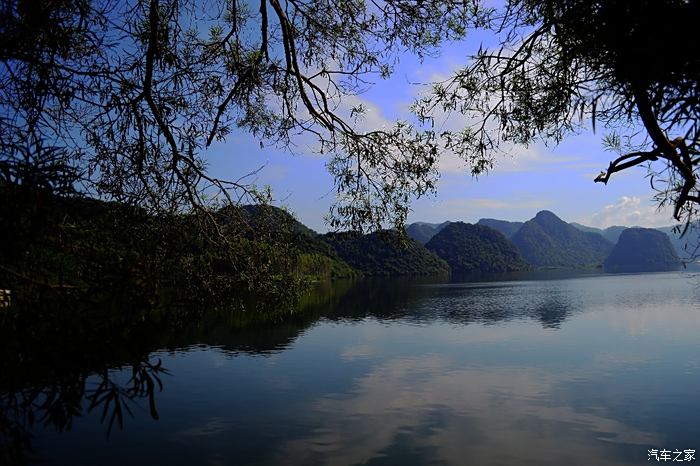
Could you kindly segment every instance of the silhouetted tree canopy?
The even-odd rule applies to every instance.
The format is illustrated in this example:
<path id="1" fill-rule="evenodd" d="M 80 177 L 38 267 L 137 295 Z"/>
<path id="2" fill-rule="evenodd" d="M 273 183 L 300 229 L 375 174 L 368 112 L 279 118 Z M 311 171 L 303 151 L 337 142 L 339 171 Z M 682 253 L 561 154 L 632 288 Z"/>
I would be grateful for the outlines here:
<path id="1" fill-rule="evenodd" d="M 496 48 L 483 48 L 461 69 L 445 82 L 435 84 L 432 93 L 414 104 L 416 113 L 429 123 L 440 112 L 461 114 L 467 123 L 463 130 L 442 133 L 444 147 L 454 151 L 468 161 L 474 175 L 490 169 L 497 154 L 510 144 L 527 144 L 540 140 L 556 144 L 566 136 L 598 127 L 605 130 L 604 144 L 619 155 L 594 181 L 606 183 L 614 173 L 646 163 L 660 204 L 672 204 L 674 218 L 687 222 L 697 215 L 700 197 L 696 183 L 699 163 L 698 128 L 700 60 L 695 32 L 700 19 L 700 3 L 694 0 L 510 0 L 491 16 L 490 28 L 499 37 Z"/>
<path id="2" fill-rule="evenodd" d="M 0 129 L 0 171 L 4 180 L 16 183 L 76 188 L 80 191 L 158 211 L 205 205 L 215 194 L 235 202 L 266 199 L 243 178 L 225 181 L 208 175 L 203 153 L 213 142 L 223 140 L 236 127 L 249 131 L 264 144 L 288 145 L 295 136 L 304 133 L 316 136 L 319 151 L 328 154 L 328 168 L 335 178 L 340 200 L 333 210 L 332 226 L 378 226 L 387 220 L 404 221 L 409 197 L 434 189 L 435 145 L 406 121 L 392 127 L 363 132 L 356 129 L 355 120 L 364 110 L 341 101 L 363 90 L 373 80 L 390 75 L 398 56 L 406 50 L 420 55 L 433 52 L 441 40 L 460 36 L 483 17 L 473 1 L 409 1 L 317 0 L 204 1 L 184 0 L 1 0 L 0 7 Z"/>
<path id="3" fill-rule="evenodd" d="M 192 0 L 0 0 L 0 176 L 6 181 L 43 187 L 62 192 L 78 191 L 163 212 L 204 205 L 219 193 L 227 202 L 266 199 L 245 178 L 221 181 L 206 172 L 205 151 L 213 142 L 223 140 L 236 127 L 249 131 L 263 143 L 287 146 L 300 134 L 314 135 L 334 177 L 339 200 L 331 212 L 331 227 L 380 228 L 388 221 L 402 225 L 411 198 L 435 190 L 437 159 L 447 149 L 466 159 L 475 175 L 488 170 L 506 143 L 558 142 L 568 135 L 596 127 L 605 129 L 605 144 L 619 154 L 595 181 L 607 183 L 612 174 L 636 165 L 648 164 L 660 204 L 672 204 L 677 220 L 695 217 L 700 199 L 696 182 L 698 161 L 698 74 L 700 62 L 693 32 L 700 16 L 697 0 L 508 0 L 492 9 L 483 0 L 343 0 L 196 1 Z M 435 52 L 444 41 L 463 37 L 472 28 L 490 29 L 499 43 L 465 59 L 466 66 L 413 105 L 418 120 L 396 122 L 393 127 L 360 131 L 356 121 L 364 109 L 351 98 L 378 79 L 388 76 L 404 51 L 423 55 Z M 461 131 L 436 132 L 430 124 L 437 111 L 462 114 L 467 126 Z"/>

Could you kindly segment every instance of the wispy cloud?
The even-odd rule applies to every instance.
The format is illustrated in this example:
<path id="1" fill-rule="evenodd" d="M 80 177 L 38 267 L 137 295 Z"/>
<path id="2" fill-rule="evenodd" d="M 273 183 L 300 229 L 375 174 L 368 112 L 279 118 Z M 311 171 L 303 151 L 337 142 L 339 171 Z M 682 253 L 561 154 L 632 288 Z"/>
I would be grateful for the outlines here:
<path id="1" fill-rule="evenodd" d="M 516 172 L 525 173 L 545 173 L 556 172 L 564 170 L 577 171 L 585 170 L 586 172 L 599 167 L 600 163 L 587 162 L 585 157 L 566 153 L 557 153 L 539 145 L 532 145 L 527 147 L 517 146 L 503 147 L 501 154 L 496 156 L 493 168 L 488 175 L 497 175 L 503 173 L 512 173 Z M 446 152 L 441 155 L 439 166 L 440 173 L 451 174 L 469 174 L 469 168 L 466 162 L 452 152 Z"/>
<path id="2" fill-rule="evenodd" d="M 595 227 L 605 228 L 616 225 L 631 226 L 653 227 L 666 226 L 675 223 L 672 218 L 671 209 L 659 209 L 658 206 L 650 201 L 643 202 L 639 197 L 633 196 L 621 196 L 615 204 L 606 205 L 603 209 L 595 213 L 586 219 L 582 219 L 582 222 Z"/>

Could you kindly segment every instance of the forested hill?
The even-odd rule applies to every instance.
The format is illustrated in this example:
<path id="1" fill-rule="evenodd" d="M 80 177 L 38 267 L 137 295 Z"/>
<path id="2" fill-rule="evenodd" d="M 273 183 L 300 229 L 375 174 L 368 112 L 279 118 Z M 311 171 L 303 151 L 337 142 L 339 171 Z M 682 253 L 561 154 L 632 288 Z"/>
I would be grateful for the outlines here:
<path id="1" fill-rule="evenodd" d="M 652 229 L 662 232 L 668 236 L 674 249 L 681 260 L 692 260 L 697 258 L 700 253 L 700 222 L 695 222 L 685 230 L 685 225 L 658 227 Z M 583 231 L 594 232 L 599 233 L 614 244 L 616 244 L 622 232 L 630 227 L 622 226 L 613 226 L 603 229 L 585 226 L 577 223 L 571 223 L 571 225 Z"/>
<path id="2" fill-rule="evenodd" d="M 681 263 L 668 236 L 664 233 L 655 229 L 641 228 L 630 228 L 623 231 L 610 256 L 605 260 L 604 267 L 606 272 L 646 272 L 676 270 L 680 268 Z"/>
<path id="3" fill-rule="evenodd" d="M 263 228 L 273 231 L 284 228 L 292 232 L 308 238 L 312 238 L 316 236 L 316 232 L 297 220 L 294 216 L 285 210 L 277 207 L 266 205 L 245 205 L 238 207 L 229 207 L 225 209 L 240 209 L 242 220 L 257 229 Z"/>
<path id="4" fill-rule="evenodd" d="M 255 225 L 257 230 L 263 229 L 273 233 L 280 230 L 291 232 L 294 243 L 299 252 L 299 270 L 304 274 L 313 276 L 320 279 L 346 278 L 360 275 L 379 276 L 429 275 L 449 274 L 449 268 L 446 263 L 430 252 L 421 243 L 411 240 L 402 244 L 402 240 L 394 231 L 384 231 L 366 235 L 348 232 L 320 235 L 304 225 L 286 211 L 272 206 L 243 206 L 237 209 L 242 209 L 247 221 Z M 425 224 L 438 230 L 442 225 Z"/>
<path id="5" fill-rule="evenodd" d="M 599 233 L 583 232 L 565 222 L 550 211 L 541 211 L 532 219 L 524 223 L 512 239 L 525 259 L 533 265 L 540 267 L 591 267 L 600 266 L 612 250 L 613 244 L 603 238 Z"/>
<path id="6" fill-rule="evenodd" d="M 329 244 L 341 259 L 368 276 L 423 275 L 450 274 L 450 269 L 447 263 L 415 240 L 400 238 L 398 232 L 390 230 L 385 230 L 365 235 L 353 232 L 330 233 L 321 236 L 322 240 Z"/>
<path id="7" fill-rule="evenodd" d="M 429 250 L 433 251 L 447 262 L 455 273 L 488 272 L 505 272 L 525 270 L 531 268 L 523 259 L 514 244 L 509 241 L 503 234 L 491 228 L 481 225 L 474 225 L 461 222 L 453 222 L 446 226 L 425 245 Z"/>

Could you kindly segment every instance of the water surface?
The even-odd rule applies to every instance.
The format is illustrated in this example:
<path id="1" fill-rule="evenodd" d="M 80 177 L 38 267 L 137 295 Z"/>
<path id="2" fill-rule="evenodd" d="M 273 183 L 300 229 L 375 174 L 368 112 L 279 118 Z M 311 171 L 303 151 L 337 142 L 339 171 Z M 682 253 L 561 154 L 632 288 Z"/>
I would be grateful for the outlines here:
<path id="1" fill-rule="evenodd" d="M 43 377 L 38 396 L 32 401 L 34 422 L 28 423 L 20 404 L 39 386 L 28 377 L 12 381 L 13 390 L 3 393 L 4 419 L 31 432 L 31 460 L 47 464 L 352 465 L 356 464 L 601 465 L 648 464 L 649 449 L 700 450 L 700 275 L 684 273 L 628 275 L 594 275 L 464 283 L 366 282 L 320 292 L 308 316 L 276 325 L 236 330 L 218 322 L 164 336 L 137 361 L 115 361 L 110 369 L 86 369 L 78 379 Z M 72 397 L 72 404 L 63 400 L 60 405 L 74 410 L 57 416 L 39 408 L 61 397 Z M 118 403 L 124 404 L 119 417 L 113 413 Z M 19 400 L 15 410 L 9 400 Z"/>

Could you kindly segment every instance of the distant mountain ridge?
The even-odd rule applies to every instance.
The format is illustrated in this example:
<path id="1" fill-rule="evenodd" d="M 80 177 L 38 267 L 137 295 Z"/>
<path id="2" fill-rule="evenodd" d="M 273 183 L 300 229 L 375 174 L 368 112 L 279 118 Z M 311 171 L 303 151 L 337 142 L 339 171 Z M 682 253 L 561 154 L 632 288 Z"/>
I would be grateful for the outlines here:
<path id="1" fill-rule="evenodd" d="M 620 226 L 613 226 L 603 229 L 592 227 L 587 226 L 574 222 L 572 222 L 569 224 L 582 231 L 589 232 L 598 233 L 613 244 L 617 243 L 619 237 L 622 231 L 630 227 Z"/>
<path id="2" fill-rule="evenodd" d="M 630 228 L 617 226 L 601 229 L 564 221 L 550 211 L 539 211 L 534 218 L 524 222 L 514 222 L 484 217 L 476 224 L 447 221 L 440 223 L 415 222 L 406 226 L 405 231 L 410 240 L 402 239 L 398 233 L 390 230 L 364 235 L 348 232 L 319 235 L 283 212 L 273 212 L 272 219 L 288 224 L 292 231 L 297 232 L 300 251 L 309 257 L 305 263 L 313 264 L 305 269 L 322 270 L 314 275 L 334 277 L 351 276 L 351 270 L 370 276 L 425 275 L 452 273 L 493 272 L 525 270 L 529 268 L 579 268 L 601 267 L 611 255 L 619 238 Z M 687 242 L 696 245 L 700 235 L 699 229 L 690 229 L 685 238 L 679 240 L 671 227 L 653 229 L 668 234 L 670 251 L 662 237 L 648 233 L 642 234 L 649 241 L 638 243 L 649 259 L 648 270 L 669 270 L 676 266 L 678 248 Z M 635 267 L 632 255 L 612 256 L 607 267 L 612 271 Z M 251 208 L 248 213 L 258 213 Z"/>
<path id="3" fill-rule="evenodd" d="M 434 235 L 440 232 L 443 228 L 451 223 L 450 220 L 439 224 L 422 222 L 417 222 L 407 225 L 405 229 L 408 236 L 414 239 L 422 244 L 426 244 Z"/>
<path id="4" fill-rule="evenodd" d="M 406 226 L 407 240 L 395 231 L 387 230 L 366 235 L 347 232 L 320 235 L 305 226 L 284 210 L 272 207 L 241 206 L 238 211 L 249 223 L 272 233 L 280 229 L 295 233 L 295 242 L 300 253 L 300 270 L 313 276 L 331 278 L 351 277 L 363 274 L 370 276 L 430 275 L 451 273 L 498 272 L 525 270 L 533 266 L 539 268 L 584 268 L 605 266 L 607 271 L 638 271 L 671 270 L 676 267 L 685 243 L 697 244 L 700 239 L 700 224 L 690 229 L 684 238 L 679 239 L 673 227 L 650 229 L 631 228 L 616 226 L 601 229 L 564 221 L 550 211 L 539 211 L 535 217 L 525 222 L 514 222 L 484 217 L 476 224 L 447 221 L 440 223 L 417 222 Z M 625 244 L 619 245 L 619 238 L 625 238 Z M 635 251 L 643 256 L 635 258 Z"/>
<path id="5" fill-rule="evenodd" d="M 514 222 L 508 221 L 489 218 L 481 218 L 477 223 L 477 225 L 481 225 L 489 227 L 503 234 L 508 239 L 512 238 L 515 233 L 521 228 L 524 222 Z"/>
<path id="6" fill-rule="evenodd" d="M 671 226 L 655 228 L 667 234 L 676 252 L 681 260 L 687 260 L 700 255 L 700 220 L 690 226 L 683 237 L 681 237 L 684 228 L 683 226 L 677 227 Z"/>

